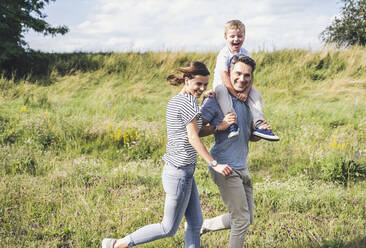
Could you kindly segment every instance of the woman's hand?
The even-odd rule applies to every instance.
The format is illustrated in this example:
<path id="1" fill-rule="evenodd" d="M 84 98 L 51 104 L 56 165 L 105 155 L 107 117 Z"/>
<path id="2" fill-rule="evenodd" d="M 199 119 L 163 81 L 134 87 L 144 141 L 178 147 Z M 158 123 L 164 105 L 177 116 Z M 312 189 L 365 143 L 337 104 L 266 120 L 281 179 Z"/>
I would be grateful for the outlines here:
<path id="1" fill-rule="evenodd" d="M 226 130 L 226 129 L 230 127 L 230 125 L 231 125 L 237 122 L 236 115 L 235 113 L 230 113 L 226 115 L 225 116 L 222 122 L 218 124 L 217 125 L 217 130 L 220 131 Z"/>
<path id="2" fill-rule="evenodd" d="M 225 164 L 218 164 L 214 167 L 212 167 L 215 171 L 225 176 L 227 176 L 233 173 L 232 169 L 229 165 Z"/>
<path id="3" fill-rule="evenodd" d="M 204 93 L 204 98 L 210 98 L 216 96 L 216 94 L 212 89 L 207 91 Z"/>
<path id="4" fill-rule="evenodd" d="M 203 98 L 201 102 L 201 106 L 202 105 L 206 98 L 210 98 L 216 96 L 216 94 L 213 90 L 209 90 L 205 92 L 203 96 Z"/>

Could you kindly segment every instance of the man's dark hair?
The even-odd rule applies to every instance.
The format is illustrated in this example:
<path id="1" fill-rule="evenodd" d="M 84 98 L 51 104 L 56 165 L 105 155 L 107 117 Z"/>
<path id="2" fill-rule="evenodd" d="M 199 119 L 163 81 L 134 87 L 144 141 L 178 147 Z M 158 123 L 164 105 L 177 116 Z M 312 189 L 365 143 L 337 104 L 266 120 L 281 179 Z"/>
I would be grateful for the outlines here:
<path id="1" fill-rule="evenodd" d="M 237 62 L 241 62 L 246 64 L 252 67 L 252 72 L 254 72 L 256 65 L 255 61 L 251 58 L 249 56 L 243 55 L 235 55 L 231 58 L 230 63 L 230 70 L 232 70 L 234 66 Z"/>

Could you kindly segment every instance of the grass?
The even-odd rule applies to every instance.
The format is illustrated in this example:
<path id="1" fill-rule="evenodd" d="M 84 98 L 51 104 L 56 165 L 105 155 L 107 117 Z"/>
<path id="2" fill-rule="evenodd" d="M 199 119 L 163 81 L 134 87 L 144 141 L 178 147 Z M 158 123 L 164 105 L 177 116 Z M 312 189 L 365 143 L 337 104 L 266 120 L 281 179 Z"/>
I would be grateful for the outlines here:
<path id="1" fill-rule="evenodd" d="M 103 54 L 43 54 L 51 61 L 45 70 L 21 79 L 0 78 L 0 243 L 5 247 L 100 247 L 102 237 L 121 237 L 144 225 L 162 221 L 164 193 L 161 183 L 162 157 L 165 149 L 165 108 L 168 101 L 180 89 L 166 85 L 165 78 L 178 66 L 183 66 L 192 60 L 203 60 L 213 73 L 216 53 L 149 52 L 145 53 Z M 276 143 L 262 141 L 250 144 L 249 167 L 254 181 L 255 199 L 255 224 L 248 229 L 245 247 L 366 247 L 366 101 L 366 49 L 360 46 L 343 50 L 325 50 L 317 52 L 302 50 L 282 50 L 271 52 L 260 51 L 252 55 L 257 62 L 254 87 L 262 93 L 265 115 L 275 132 L 282 140 Z M 205 163 L 199 158 L 195 177 L 198 185 L 204 217 L 213 217 L 226 211 L 217 189 L 209 176 Z M 227 247 L 229 231 L 204 234 L 201 239 L 202 247 Z M 175 237 L 157 241 L 140 247 L 184 247 L 184 229 L 182 224 Z M 208 137 L 203 140 L 210 147 L 213 143 L 213 137 Z"/>

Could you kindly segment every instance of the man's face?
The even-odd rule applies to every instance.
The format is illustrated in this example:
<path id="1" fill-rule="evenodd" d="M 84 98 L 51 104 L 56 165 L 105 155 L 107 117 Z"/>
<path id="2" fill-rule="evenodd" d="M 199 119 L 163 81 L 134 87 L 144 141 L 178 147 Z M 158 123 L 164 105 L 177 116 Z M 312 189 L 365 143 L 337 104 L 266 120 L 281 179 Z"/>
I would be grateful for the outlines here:
<path id="1" fill-rule="evenodd" d="M 230 78 L 231 82 L 233 85 L 234 89 L 238 92 L 242 92 L 248 88 L 249 86 L 250 88 L 253 81 L 252 67 L 242 62 L 237 62 L 234 66 L 233 70 L 230 71 Z"/>

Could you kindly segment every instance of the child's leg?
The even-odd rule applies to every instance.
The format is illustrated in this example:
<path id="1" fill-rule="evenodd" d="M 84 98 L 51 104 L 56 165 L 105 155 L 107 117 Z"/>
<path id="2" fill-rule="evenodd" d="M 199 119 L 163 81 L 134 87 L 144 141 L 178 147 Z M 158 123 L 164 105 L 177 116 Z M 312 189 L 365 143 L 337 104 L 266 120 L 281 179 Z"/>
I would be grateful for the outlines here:
<path id="1" fill-rule="evenodd" d="M 219 85 L 214 86 L 214 90 L 216 94 L 216 98 L 223 113 L 225 115 L 229 113 L 235 113 L 235 112 L 230 94 L 227 89 L 223 84 L 219 84 Z"/>
<path id="2" fill-rule="evenodd" d="M 262 103 L 261 96 L 260 92 L 259 92 L 253 88 L 252 88 L 248 96 L 248 101 L 247 101 L 253 116 L 253 123 L 256 129 L 254 130 L 253 135 L 269 141 L 278 141 L 279 137 L 272 133 L 273 132 L 262 127 L 261 126 L 264 121 L 265 121 L 263 112 L 262 107 Z"/>
<path id="3" fill-rule="evenodd" d="M 235 113 L 236 115 L 235 111 L 233 107 L 232 99 L 227 89 L 223 84 L 220 84 L 213 87 L 216 94 L 216 98 L 223 113 L 225 115 L 229 113 Z M 239 128 L 237 124 L 238 123 L 234 123 L 230 125 L 228 138 L 236 137 L 239 133 Z"/>
<path id="4" fill-rule="evenodd" d="M 265 119 L 264 118 L 264 114 L 262 108 L 262 100 L 260 92 L 255 89 L 254 90 L 253 86 L 249 93 L 248 98 L 248 105 L 252 113 L 253 117 L 253 122 L 256 128 L 258 128 Z"/>

